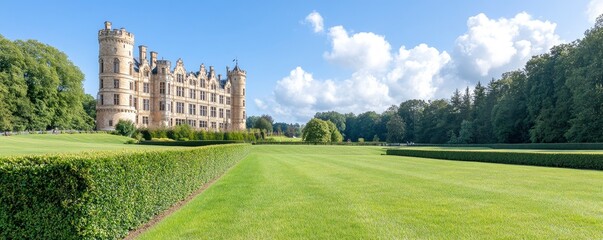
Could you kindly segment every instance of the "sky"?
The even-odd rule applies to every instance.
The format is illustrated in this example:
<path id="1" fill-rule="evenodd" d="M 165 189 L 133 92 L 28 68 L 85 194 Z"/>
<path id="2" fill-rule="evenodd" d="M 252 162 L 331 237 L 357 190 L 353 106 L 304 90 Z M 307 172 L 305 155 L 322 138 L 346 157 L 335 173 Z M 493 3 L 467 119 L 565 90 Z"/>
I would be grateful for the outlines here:
<path id="1" fill-rule="evenodd" d="M 55 47 L 64 52 L 85 75 L 84 90 L 95 97 L 98 90 L 98 46 L 97 33 L 105 21 L 111 21 L 114 28 L 124 28 L 135 35 L 135 52 L 138 45 L 146 45 L 150 51 L 158 51 L 160 59 L 175 61 L 180 57 L 188 71 L 197 71 L 200 65 L 213 66 L 224 75 L 226 66 L 234 67 L 233 59 L 238 59 L 239 66 L 247 71 L 247 115 L 270 114 L 278 121 L 304 123 L 318 111 L 331 111 L 360 113 L 368 111 L 381 112 L 389 107 L 410 99 L 425 99 L 449 98 L 454 90 L 473 86 L 479 81 L 486 83 L 505 72 L 519 69 L 534 55 L 546 53 L 552 46 L 582 38 L 584 31 L 592 27 L 597 16 L 603 12 L 603 0 L 492 0 L 488 1 L 460 0 L 387 1 L 383 0 L 360 1 L 103 1 L 5 1 L 0 16 L 0 35 L 11 40 L 34 39 Z"/>

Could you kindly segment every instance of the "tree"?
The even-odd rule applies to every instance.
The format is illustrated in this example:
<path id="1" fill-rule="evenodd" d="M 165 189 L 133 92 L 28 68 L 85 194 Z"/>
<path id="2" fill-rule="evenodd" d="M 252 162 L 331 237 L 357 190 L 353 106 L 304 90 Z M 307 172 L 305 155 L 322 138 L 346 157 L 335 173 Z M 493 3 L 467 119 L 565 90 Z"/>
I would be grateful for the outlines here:
<path id="1" fill-rule="evenodd" d="M 309 142 L 329 142 L 331 139 L 331 133 L 329 129 L 329 125 L 324 121 L 316 118 L 312 118 L 305 126 L 302 132 L 302 140 Z"/>
<path id="2" fill-rule="evenodd" d="M 334 123 L 328 120 L 326 121 L 324 121 L 328 124 L 330 135 L 330 142 L 342 142 L 343 138 L 343 137 L 339 131 Z"/>
<path id="3" fill-rule="evenodd" d="M 416 126 L 419 122 L 424 109 L 426 105 L 426 101 L 413 99 L 414 100 L 408 100 L 401 103 L 398 109 L 398 115 L 402 118 L 406 125 L 405 128 L 405 132 L 403 141 L 408 142 L 417 142 L 415 133 L 416 131 Z"/>
<path id="4" fill-rule="evenodd" d="M 115 124 L 115 129 L 118 134 L 123 136 L 130 137 L 135 133 L 136 129 L 135 124 L 130 120 L 128 120 L 120 119 L 116 125 Z"/>
<path id="5" fill-rule="evenodd" d="M 254 128 L 263 130 L 263 131 L 268 133 L 272 131 L 272 125 L 266 118 L 260 117 L 255 123 L 253 127 Z"/>
<path id="6" fill-rule="evenodd" d="M 399 143 L 404 141 L 404 137 L 405 129 L 406 125 L 403 119 L 397 114 L 396 114 L 391 117 L 387 123 L 387 137 L 386 141 L 390 143 Z"/>
<path id="7" fill-rule="evenodd" d="M 336 125 L 338 130 L 343 133 L 346 129 L 346 119 L 345 115 L 342 114 L 334 111 L 330 111 L 328 112 L 317 112 L 314 117 L 317 118 L 327 121 L 327 120 L 332 122 Z"/>
<path id="8" fill-rule="evenodd" d="M 259 121 L 260 117 L 256 116 L 248 116 L 246 120 L 246 128 L 249 129 L 250 129 L 254 128 L 255 125 L 258 119 Z"/>
<path id="9" fill-rule="evenodd" d="M 89 116 L 93 119 L 96 119 L 96 100 L 93 96 L 89 94 L 85 94 L 83 98 L 82 103 L 84 110 L 87 114 Z"/>

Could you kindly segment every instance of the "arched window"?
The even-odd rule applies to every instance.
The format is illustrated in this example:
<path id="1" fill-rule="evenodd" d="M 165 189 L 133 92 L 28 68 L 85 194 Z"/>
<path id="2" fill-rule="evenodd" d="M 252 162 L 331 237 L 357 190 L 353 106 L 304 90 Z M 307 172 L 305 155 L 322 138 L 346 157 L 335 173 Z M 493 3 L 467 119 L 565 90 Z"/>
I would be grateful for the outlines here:
<path id="1" fill-rule="evenodd" d="M 104 67 L 104 62 L 101 58 L 99 68 L 99 70 L 100 73 L 103 73 L 104 69 L 103 71 Z"/>
<path id="2" fill-rule="evenodd" d="M 118 59 L 116 57 L 114 60 L 114 65 L 113 67 L 114 73 L 119 73 L 120 69 L 119 64 L 120 63 Z"/>

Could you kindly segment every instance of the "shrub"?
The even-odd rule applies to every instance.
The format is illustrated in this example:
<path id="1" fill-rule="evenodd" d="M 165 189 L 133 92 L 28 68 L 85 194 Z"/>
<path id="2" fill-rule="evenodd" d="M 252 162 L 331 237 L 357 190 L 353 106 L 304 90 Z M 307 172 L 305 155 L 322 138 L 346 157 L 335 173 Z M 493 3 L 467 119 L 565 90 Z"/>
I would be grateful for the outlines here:
<path id="1" fill-rule="evenodd" d="M 135 133 L 136 129 L 135 125 L 132 121 L 128 120 L 120 119 L 116 125 L 115 126 L 115 131 L 120 135 L 130 137 Z"/>
<path id="2" fill-rule="evenodd" d="M 230 140 L 206 140 L 184 141 L 174 141 L 170 139 L 169 141 L 160 141 L 162 140 L 156 141 L 157 140 L 140 142 L 141 145 L 150 145 L 171 146 L 202 146 L 215 145 L 224 144 L 243 143 L 242 141 Z"/>
<path id="3" fill-rule="evenodd" d="M 96 152 L 68 155 L 52 155 L 17 157 L 0 159 L 0 218 L 0 239 L 114 239 L 124 237 L 128 232 L 187 196 L 207 182 L 219 176 L 245 156 L 250 148 L 246 143 L 228 145 L 212 146 L 182 150 L 110 152 Z"/>
<path id="4" fill-rule="evenodd" d="M 416 157 L 429 158 L 450 160 L 471 161 L 509 164 L 528 165 L 554 167 L 603 170 L 603 154 L 576 153 L 566 152 L 513 152 L 491 151 L 451 150 L 432 150 L 410 149 L 388 149 L 385 154 L 390 155 L 409 156 Z"/>

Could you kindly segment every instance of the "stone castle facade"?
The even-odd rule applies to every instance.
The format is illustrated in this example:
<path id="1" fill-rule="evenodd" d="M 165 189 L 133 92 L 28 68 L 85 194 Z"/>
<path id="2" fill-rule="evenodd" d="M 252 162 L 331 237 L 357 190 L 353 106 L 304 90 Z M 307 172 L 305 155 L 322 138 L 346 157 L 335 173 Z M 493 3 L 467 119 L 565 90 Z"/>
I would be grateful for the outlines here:
<path id="1" fill-rule="evenodd" d="M 133 57 L 134 35 L 123 28 L 119 29 L 112 29 L 111 22 L 105 22 L 105 28 L 98 31 L 99 51 L 99 89 L 96 108 L 97 114 L 96 124 L 98 130 L 115 130 L 115 125 L 120 119 L 131 120 L 139 127 L 170 127 L 182 124 L 187 124 L 197 129 L 202 129 L 210 131 L 235 131 L 244 130 L 246 125 L 245 96 L 246 72 L 240 69 L 237 63 L 233 69 L 226 68 L 226 79 L 216 72 L 210 65 L 209 70 L 202 64 L 197 72 L 187 72 L 181 59 L 177 60 L 173 69 L 170 60 L 157 60 L 157 52 L 150 51 L 150 60 L 147 56 L 147 46 L 139 46 L 138 58 Z"/>

